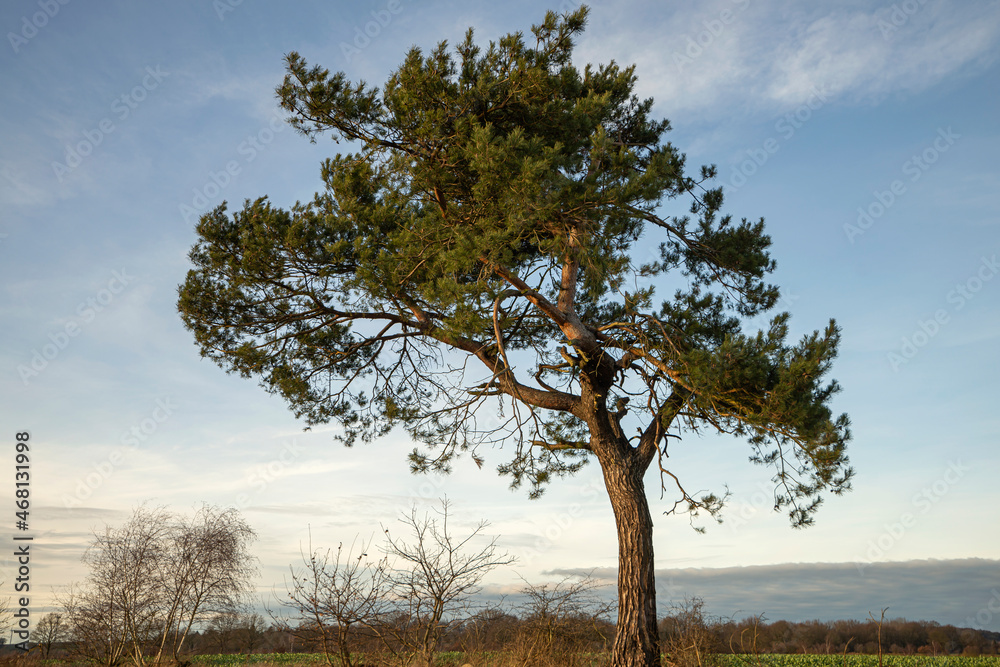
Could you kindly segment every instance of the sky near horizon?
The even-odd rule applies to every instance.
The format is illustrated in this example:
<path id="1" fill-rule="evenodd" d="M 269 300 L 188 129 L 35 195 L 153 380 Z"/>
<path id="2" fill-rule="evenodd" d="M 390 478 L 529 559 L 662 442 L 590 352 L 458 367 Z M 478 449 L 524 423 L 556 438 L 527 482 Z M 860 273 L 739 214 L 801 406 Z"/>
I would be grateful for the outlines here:
<path id="1" fill-rule="evenodd" d="M 614 525 L 595 462 L 533 502 L 494 472 L 505 452 L 489 452 L 482 470 L 464 458 L 450 477 L 414 477 L 408 473 L 406 437 L 395 433 L 369 446 L 345 449 L 333 442 L 334 427 L 303 429 L 280 399 L 202 359 L 176 311 L 176 288 L 185 278 L 197 217 L 226 200 L 232 209 L 265 193 L 279 207 L 310 198 L 320 185 L 319 162 L 339 149 L 325 137 L 312 144 L 285 124 L 274 95 L 288 51 L 353 79 L 381 85 L 413 44 L 429 50 L 443 39 L 455 44 L 471 25 L 481 43 L 540 22 L 546 8 L 564 11 L 578 5 L 391 0 L 280 4 L 237 0 L 162 3 L 15 0 L 0 7 L 0 147 L 0 434 L 9 444 L 0 501 L 10 512 L 0 529 L 14 535 L 14 433 L 31 431 L 32 613 L 49 609 L 55 592 L 86 575 L 80 560 L 94 530 L 124 521 L 142 501 L 190 512 L 200 502 L 239 507 L 259 535 L 260 594 L 280 593 L 286 573 L 305 545 L 326 546 L 379 534 L 414 503 L 425 509 L 447 494 L 461 527 L 484 519 L 519 564 L 489 576 L 487 594 L 511 593 L 523 585 L 590 571 L 613 580 L 617 554 Z M 660 604 L 699 594 L 714 614 L 765 614 L 769 619 L 866 618 L 869 612 L 1000 630 L 999 405 L 1000 331 L 1000 3 L 995 1 L 793 2 L 734 0 L 681 3 L 620 0 L 592 4 L 588 29 L 578 40 L 574 63 L 635 63 L 639 96 L 655 98 L 654 114 L 671 120 L 669 140 L 687 154 L 689 168 L 716 163 L 728 213 L 766 220 L 794 338 L 837 320 L 844 337 L 832 374 L 843 387 L 833 406 L 853 419 L 850 457 L 858 473 L 851 494 L 827 499 L 811 529 L 792 530 L 786 516 L 771 511 L 769 472 L 748 463 L 749 445 L 734 439 L 690 437 L 672 449 L 671 461 L 687 488 L 732 491 L 723 523 L 697 535 L 684 516 L 663 516 L 674 500 L 650 473 L 646 481 L 654 517 Z M 1 597 L 14 595 L 15 558 L 3 559 Z M 687 204 L 666 203 L 665 213 L 683 213 Z"/>

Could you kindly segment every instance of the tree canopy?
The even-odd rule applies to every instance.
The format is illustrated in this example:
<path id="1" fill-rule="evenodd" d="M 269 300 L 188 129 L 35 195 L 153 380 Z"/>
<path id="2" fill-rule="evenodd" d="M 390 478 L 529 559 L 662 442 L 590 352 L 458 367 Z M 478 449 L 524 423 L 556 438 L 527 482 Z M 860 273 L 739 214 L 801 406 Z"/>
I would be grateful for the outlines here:
<path id="1" fill-rule="evenodd" d="M 281 395 L 308 424 L 340 422 L 345 445 L 374 440 L 401 426 L 419 446 L 409 455 L 413 470 L 447 470 L 463 452 L 483 466 L 488 444 L 504 444 L 510 456 L 497 468 L 535 496 L 554 477 L 575 472 L 590 456 L 599 458 L 620 523 L 625 520 L 611 486 L 629 486 L 622 498 L 642 498 L 637 516 L 647 515 L 641 477 L 655 458 L 663 479 L 676 484 L 681 508 L 717 513 L 723 499 L 713 494 L 691 497 L 666 465 L 667 450 L 681 435 L 707 429 L 746 438 L 754 462 L 774 467 L 775 506 L 786 508 L 794 525 L 809 525 L 824 490 L 839 494 L 849 488 L 848 417 L 833 415 L 829 404 L 839 385 L 827 378 L 841 336 L 836 324 L 789 343 L 788 313 L 773 313 L 780 291 L 767 280 L 775 265 L 763 221 L 722 214 L 723 189 L 711 186 L 715 166 L 702 167 L 697 177 L 685 173 L 685 156 L 664 138 L 671 125 L 653 116 L 653 100 L 637 98 L 635 67 L 573 65 L 573 45 L 586 23 L 587 7 L 560 16 L 550 11 L 529 38 L 516 32 L 479 47 L 471 29 L 454 50 L 444 41 L 428 52 L 414 46 L 381 88 L 351 81 L 290 53 L 278 96 L 294 127 L 313 140 L 327 133 L 350 150 L 323 161 L 323 191 L 285 210 L 260 197 L 230 215 L 224 204 L 200 219 L 190 272 L 180 290 L 179 308 L 203 355 Z M 752 330 L 746 323 L 761 314 L 772 314 L 764 330 Z M 677 287 L 671 296 L 658 293 L 667 283 Z"/>

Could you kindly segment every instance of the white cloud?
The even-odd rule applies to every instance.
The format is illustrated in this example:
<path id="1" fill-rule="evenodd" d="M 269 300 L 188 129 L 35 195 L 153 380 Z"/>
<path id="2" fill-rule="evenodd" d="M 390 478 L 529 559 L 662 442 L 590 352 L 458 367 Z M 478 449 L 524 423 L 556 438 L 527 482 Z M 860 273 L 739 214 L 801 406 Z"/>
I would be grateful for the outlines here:
<path id="1" fill-rule="evenodd" d="M 47 190 L 29 182 L 20 166 L 14 162 L 3 159 L 0 163 L 0 199 L 12 206 L 17 207 L 34 208 L 46 204 L 51 201 L 51 195 Z"/>
<path id="2" fill-rule="evenodd" d="M 840 102 L 871 103 L 893 94 L 918 92 L 994 60 L 1000 31 L 1000 14 L 995 3 L 928 3 L 911 15 L 883 35 L 884 22 L 892 20 L 886 8 L 843 3 L 788 7 L 778 2 L 754 3 L 730 0 L 701 3 L 691 12 L 667 13 L 620 4 L 613 12 L 629 12 L 642 19 L 627 31 L 618 26 L 606 27 L 599 8 L 580 49 L 580 60 L 606 62 L 611 57 L 621 63 L 637 63 L 641 95 L 652 96 L 670 117 L 718 118 L 750 113 L 781 113 L 804 103 L 817 87 L 827 88 Z"/>

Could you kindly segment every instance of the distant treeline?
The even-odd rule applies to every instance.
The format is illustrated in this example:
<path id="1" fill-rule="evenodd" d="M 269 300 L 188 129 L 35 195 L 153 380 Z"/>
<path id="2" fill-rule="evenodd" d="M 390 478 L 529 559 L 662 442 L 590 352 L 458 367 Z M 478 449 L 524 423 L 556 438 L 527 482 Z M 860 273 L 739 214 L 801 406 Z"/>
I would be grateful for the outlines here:
<path id="1" fill-rule="evenodd" d="M 910 621 L 903 619 L 884 620 L 879 628 L 878 621 L 861 621 L 853 620 L 792 622 L 786 621 L 760 622 L 752 618 L 737 622 L 714 622 L 707 626 L 721 652 L 749 653 L 754 646 L 759 653 L 856 653 L 877 654 L 881 645 L 882 653 L 934 655 L 995 655 L 1000 653 L 1000 633 L 923 621 Z M 661 620 L 661 635 L 677 620 L 675 616 Z"/>
<path id="2" fill-rule="evenodd" d="M 750 618 L 739 621 L 706 621 L 698 610 L 687 608 L 660 620 L 660 635 L 666 650 L 695 641 L 703 653 L 806 653 L 811 654 L 878 653 L 880 642 L 883 653 L 927 655 L 995 655 L 1000 653 L 1000 633 L 920 621 L 894 619 L 881 622 L 851 620 L 792 622 L 782 620 L 771 622 Z M 534 614 L 515 615 L 494 610 L 471 616 L 448 630 L 441 644 L 442 651 L 509 651 L 529 636 L 552 633 L 565 650 L 604 651 L 614 636 L 614 624 L 590 615 L 580 615 L 575 618 L 543 619 Z M 237 615 L 218 616 L 213 623 L 190 636 L 188 650 L 190 654 L 311 653 L 322 652 L 320 632 L 310 638 L 308 631 L 290 632 L 287 627 L 266 624 L 261 616 L 255 614 Z M 360 630 L 354 637 L 356 650 L 373 649 L 372 638 Z M 68 645 L 61 641 L 52 649 L 51 658 L 63 655 Z"/>
<path id="3" fill-rule="evenodd" d="M 419 514 L 415 506 L 399 520 L 409 530 L 398 536 L 387 529 L 381 547 L 364 540 L 303 552 L 301 565 L 292 568 L 285 592 L 265 616 L 250 610 L 250 580 L 257 572 L 248 546 L 257 537 L 236 510 L 204 506 L 191 517 L 141 505 L 124 525 L 96 532 L 84 559 L 90 570 L 87 579 L 61 596 L 62 610 L 40 618 L 31 632 L 30 647 L 37 655 L 113 667 L 184 664 L 187 656 L 200 654 L 323 653 L 329 665 L 435 664 L 441 653 L 457 652 L 472 656 L 501 655 L 501 665 L 574 667 L 610 650 L 616 633 L 614 603 L 598 593 L 607 583 L 588 577 L 536 584 L 525 581 L 518 595 L 487 607 L 479 596 L 482 577 L 514 559 L 498 550 L 496 538 L 469 546 L 488 524 L 481 522 L 466 535 L 455 537 L 448 532 L 449 503 L 444 500 L 434 514 Z M 1000 633 L 902 619 L 857 621 L 768 622 L 761 616 L 738 620 L 713 618 L 705 613 L 703 599 L 690 598 L 664 614 L 658 626 L 660 650 L 674 666 L 705 665 L 704 656 L 727 654 L 828 654 L 997 655 Z M 0 603 L 0 639 L 5 615 Z"/>
<path id="4" fill-rule="evenodd" d="M 721 653 L 857 653 L 876 654 L 879 650 L 879 622 L 853 620 L 792 622 L 781 620 L 768 623 L 749 618 L 741 621 L 711 621 L 701 624 L 709 648 Z M 934 655 L 995 655 L 1000 653 L 1000 633 L 938 624 L 934 622 L 888 619 L 881 623 L 881 645 L 883 653 Z M 444 651 L 464 651 L 472 649 L 494 651 L 509 649 L 512 641 L 529 633 L 537 632 L 541 619 L 532 615 L 517 615 L 494 612 L 474 616 L 448 633 L 441 645 Z M 312 652 L 322 650 L 311 642 L 295 642 L 291 634 L 275 627 L 248 634 L 235 623 L 225 630 L 208 629 L 192 638 L 192 649 L 199 653 L 264 652 Z M 591 617 L 582 616 L 576 619 L 561 619 L 552 629 L 570 643 L 587 645 L 591 649 L 601 650 L 614 635 L 614 624 Z M 697 631 L 698 620 L 680 612 L 662 619 L 660 623 L 660 635 L 665 644 L 681 632 L 688 636 Z"/>

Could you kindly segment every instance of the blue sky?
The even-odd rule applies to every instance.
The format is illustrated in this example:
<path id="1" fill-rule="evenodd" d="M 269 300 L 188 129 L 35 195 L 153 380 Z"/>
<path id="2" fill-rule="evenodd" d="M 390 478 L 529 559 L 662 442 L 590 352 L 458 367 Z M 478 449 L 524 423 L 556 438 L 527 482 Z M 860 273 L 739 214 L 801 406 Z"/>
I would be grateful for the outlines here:
<path id="1" fill-rule="evenodd" d="M 462 526 L 486 518 L 519 565 L 489 577 L 489 592 L 497 594 L 576 571 L 612 576 L 617 554 L 613 520 L 594 465 L 532 502 L 494 473 L 504 454 L 490 452 L 482 471 L 467 460 L 447 479 L 410 476 L 404 435 L 347 451 L 334 444 L 332 427 L 305 432 L 279 399 L 203 360 L 175 311 L 176 287 L 184 279 L 197 215 L 228 199 L 232 206 L 264 194 L 281 207 L 310 197 L 319 185 L 319 162 L 338 148 L 327 140 L 312 144 L 283 124 L 274 96 L 287 52 L 376 85 L 384 81 L 410 47 L 457 41 L 471 25 L 483 41 L 538 23 L 546 7 L 527 2 L 301 2 L 293 5 L 231 0 L 155 4 L 37 0 L 2 4 L 0 57 L 0 285 L 0 423 L 7 441 L 22 428 L 32 431 L 33 606 L 43 612 L 59 589 L 85 575 L 79 559 L 94 529 L 121 521 L 144 500 L 184 511 L 201 502 L 239 506 L 259 534 L 260 593 L 270 595 L 309 536 L 321 546 L 378 534 L 416 501 L 423 508 L 447 493 Z M 717 163 L 729 213 L 766 220 L 794 333 L 820 328 L 833 316 L 843 328 L 843 346 L 833 374 L 844 387 L 833 406 L 853 419 L 852 461 L 858 472 L 853 493 L 827 501 L 812 529 L 794 530 L 768 507 L 768 471 L 748 464 L 745 442 L 691 437 L 673 450 L 671 461 L 688 488 L 733 491 L 725 522 L 696 535 L 685 518 L 661 515 L 672 503 L 648 477 L 663 604 L 683 594 L 702 595 L 713 614 L 766 613 L 769 618 L 857 618 L 889 605 L 891 615 L 999 629 L 1000 586 L 998 369 L 1000 360 L 1000 166 L 1000 4 L 994 1 L 792 2 L 733 0 L 670 4 L 625 0 L 593 4 L 589 27 L 578 43 L 576 62 L 636 63 L 640 95 L 652 97 L 691 166 Z M 3 594 L 12 594 L 12 559 L 3 568 Z M 7 482 L 0 499 L 13 508 L 13 483 Z"/>

